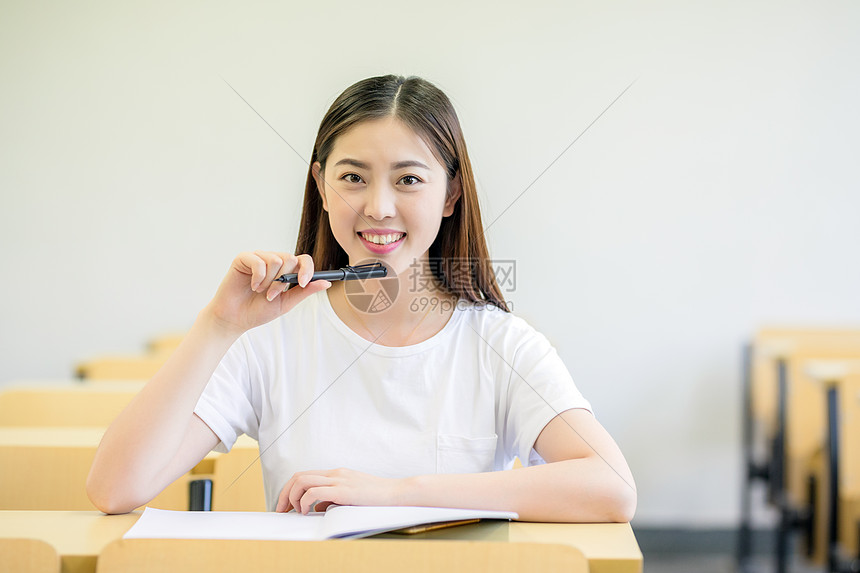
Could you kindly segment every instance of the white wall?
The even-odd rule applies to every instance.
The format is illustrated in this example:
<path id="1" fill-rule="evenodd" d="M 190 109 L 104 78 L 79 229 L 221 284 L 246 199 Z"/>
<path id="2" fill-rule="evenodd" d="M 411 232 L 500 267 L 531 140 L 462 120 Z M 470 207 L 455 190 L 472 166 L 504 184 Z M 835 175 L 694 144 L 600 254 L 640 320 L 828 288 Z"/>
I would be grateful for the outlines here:
<path id="1" fill-rule="evenodd" d="M 68 3 L 6 0 L 0 8 L 0 225 L 2 273 L 0 284 L 0 384 L 19 378 L 66 378 L 76 360 L 104 352 L 136 352 L 155 334 L 189 327 L 236 253 L 249 248 L 292 249 L 307 166 L 221 79 L 233 86 L 307 159 L 322 114 L 341 89 L 364 77 L 392 72 L 425 76 L 448 93 L 458 109 L 473 156 L 486 222 L 494 220 L 631 81 L 632 88 L 494 224 L 488 234 L 493 257 L 518 261 L 514 309 L 551 338 L 603 422 L 619 441 L 636 475 L 641 497 L 636 523 L 729 526 L 738 516 L 740 346 L 762 323 L 857 325 L 860 321 L 860 270 L 854 250 L 860 241 L 858 186 L 860 7 L 856 2 L 685 2 L 623 3 L 601 2 L 434 2 L 411 8 L 400 2 L 301 4 L 246 2 L 161 3 L 131 8 L 107 1 Z"/>

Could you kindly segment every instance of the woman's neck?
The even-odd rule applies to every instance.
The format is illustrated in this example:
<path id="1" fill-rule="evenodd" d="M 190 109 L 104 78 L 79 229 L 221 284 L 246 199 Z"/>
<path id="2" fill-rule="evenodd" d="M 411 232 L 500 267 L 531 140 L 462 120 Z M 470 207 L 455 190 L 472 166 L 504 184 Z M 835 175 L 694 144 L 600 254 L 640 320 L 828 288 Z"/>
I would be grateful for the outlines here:
<path id="1" fill-rule="evenodd" d="M 340 319 L 355 332 L 364 338 L 384 346 L 406 346 L 416 344 L 428 339 L 440 331 L 453 313 L 458 297 L 444 288 L 432 274 L 414 274 L 405 273 L 394 278 L 374 279 L 363 281 L 335 281 L 327 293 L 332 307 Z"/>

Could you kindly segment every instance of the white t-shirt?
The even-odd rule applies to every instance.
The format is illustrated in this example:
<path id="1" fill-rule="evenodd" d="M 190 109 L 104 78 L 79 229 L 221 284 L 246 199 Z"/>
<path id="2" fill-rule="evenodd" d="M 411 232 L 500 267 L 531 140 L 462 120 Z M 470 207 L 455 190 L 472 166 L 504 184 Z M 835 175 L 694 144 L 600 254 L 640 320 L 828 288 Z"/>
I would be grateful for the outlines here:
<path id="1" fill-rule="evenodd" d="M 442 330 L 426 341 L 403 347 L 387 347 L 371 343 L 352 331 L 333 311 L 326 290 L 309 297 L 280 318 L 245 333 L 228 351 L 202 394 L 194 411 L 222 440 L 214 450 L 228 452 L 242 432 L 259 441 L 267 507 L 273 510 L 283 486 L 295 472 L 343 467 L 385 477 L 403 477 L 422 474 L 481 472 L 511 468 L 515 455 L 526 465 L 544 463 L 532 448 L 540 432 L 555 415 L 570 408 L 592 409 L 574 384 L 566 367 L 548 340 L 520 318 L 491 306 L 474 305 L 462 299 Z"/>

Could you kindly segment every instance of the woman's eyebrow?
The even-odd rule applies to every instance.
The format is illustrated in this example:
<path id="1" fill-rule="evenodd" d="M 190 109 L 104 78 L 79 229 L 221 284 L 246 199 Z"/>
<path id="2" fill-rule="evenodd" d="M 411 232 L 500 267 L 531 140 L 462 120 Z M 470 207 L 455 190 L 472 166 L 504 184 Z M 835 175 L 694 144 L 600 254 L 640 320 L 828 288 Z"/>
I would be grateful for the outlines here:
<path id="1" fill-rule="evenodd" d="M 427 170 L 431 169 L 427 165 L 415 160 L 405 160 L 407 161 L 402 161 L 391 164 L 391 169 L 399 169 L 407 167 L 419 167 Z"/>
<path id="2" fill-rule="evenodd" d="M 415 160 L 406 160 L 404 161 L 396 162 L 391 164 L 391 169 L 393 170 L 408 167 L 419 167 L 427 170 L 431 169 L 427 165 Z M 335 167 L 342 164 L 350 165 L 362 169 L 369 170 L 370 166 L 366 163 L 350 158 L 344 158 L 335 163 Z"/>

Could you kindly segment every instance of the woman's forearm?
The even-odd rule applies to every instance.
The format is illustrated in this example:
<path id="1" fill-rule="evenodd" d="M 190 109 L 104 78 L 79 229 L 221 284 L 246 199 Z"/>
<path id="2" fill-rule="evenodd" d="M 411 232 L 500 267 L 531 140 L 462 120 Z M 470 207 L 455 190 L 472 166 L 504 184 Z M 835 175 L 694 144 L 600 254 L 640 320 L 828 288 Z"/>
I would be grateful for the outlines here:
<path id="1" fill-rule="evenodd" d="M 87 492 L 94 504 L 102 510 L 116 512 L 140 500 L 147 501 L 159 493 L 172 479 L 161 474 L 176 455 L 185 437 L 197 402 L 209 379 L 223 356 L 237 337 L 215 326 L 211 317 L 204 309 L 182 342 L 160 370 L 135 397 L 108 428 L 98 448 L 87 482 Z"/>
<path id="2" fill-rule="evenodd" d="M 403 480 L 398 499 L 399 505 L 434 506 L 516 511 L 522 521 L 556 522 L 626 522 L 632 519 L 636 504 L 636 493 L 633 485 L 624 480 L 598 456 L 562 461 L 513 470 L 468 474 L 440 474 L 411 477 Z"/>

